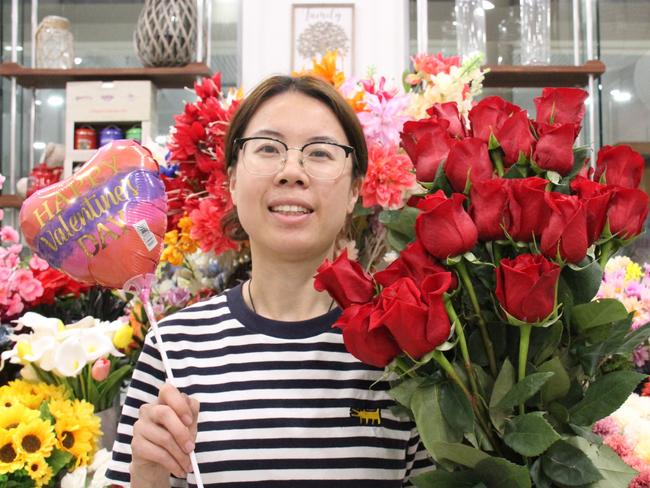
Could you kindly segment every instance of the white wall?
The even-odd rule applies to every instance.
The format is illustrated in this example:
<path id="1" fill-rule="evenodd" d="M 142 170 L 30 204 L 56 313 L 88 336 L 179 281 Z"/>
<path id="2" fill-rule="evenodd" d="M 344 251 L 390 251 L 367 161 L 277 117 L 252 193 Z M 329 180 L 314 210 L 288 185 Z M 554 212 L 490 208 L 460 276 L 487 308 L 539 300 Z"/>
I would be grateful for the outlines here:
<path id="1" fill-rule="evenodd" d="M 351 3 L 355 4 L 354 21 L 354 64 L 352 76 L 365 76 L 369 67 L 373 66 L 378 74 L 394 79 L 397 83 L 401 83 L 402 72 L 408 65 L 408 0 L 340 0 L 336 1 L 318 0 L 242 0 L 240 21 L 242 41 L 241 46 L 242 83 L 245 93 L 249 91 L 262 79 L 273 74 L 291 74 L 291 22 L 292 4 L 317 3 L 321 5 L 329 3 Z"/>

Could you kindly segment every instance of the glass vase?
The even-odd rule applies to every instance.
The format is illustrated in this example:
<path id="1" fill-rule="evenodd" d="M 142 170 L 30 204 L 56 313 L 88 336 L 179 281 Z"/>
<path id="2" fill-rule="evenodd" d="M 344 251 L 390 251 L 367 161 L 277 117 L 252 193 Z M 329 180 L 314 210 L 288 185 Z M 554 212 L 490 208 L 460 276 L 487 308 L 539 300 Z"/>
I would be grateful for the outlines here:
<path id="1" fill-rule="evenodd" d="M 550 64 L 551 59 L 550 38 L 550 0 L 520 0 L 521 22 L 521 63 L 524 65 L 543 65 Z"/>
<path id="2" fill-rule="evenodd" d="M 485 12 L 482 5 L 483 0 L 455 0 L 455 11 L 458 54 L 464 59 L 477 54 L 481 54 L 485 60 L 486 44 L 486 33 Z"/>

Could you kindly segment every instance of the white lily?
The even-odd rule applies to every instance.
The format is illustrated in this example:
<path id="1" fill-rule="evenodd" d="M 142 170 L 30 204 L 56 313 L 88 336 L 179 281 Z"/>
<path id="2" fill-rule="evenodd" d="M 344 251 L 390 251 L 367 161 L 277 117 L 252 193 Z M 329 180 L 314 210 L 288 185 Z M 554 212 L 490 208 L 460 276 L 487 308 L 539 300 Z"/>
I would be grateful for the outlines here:
<path id="1" fill-rule="evenodd" d="M 57 348 L 54 359 L 55 365 L 54 372 L 60 376 L 69 377 L 76 377 L 88 362 L 84 347 L 73 337 L 67 339 Z"/>
<path id="2" fill-rule="evenodd" d="M 62 330 L 64 326 L 61 320 L 54 318 L 48 318 L 34 312 L 27 312 L 17 320 L 16 331 L 20 331 L 24 326 L 32 329 L 36 335 L 42 335 L 55 336 Z"/>
<path id="3" fill-rule="evenodd" d="M 3 365 L 5 360 L 9 359 L 11 363 L 18 364 L 23 364 L 34 363 L 40 360 L 43 355 L 56 347 L 56 340 L 50 336 L 38 336 L 34 334 L 24 335 L 10 335 L 11 339 L 17 341 L 11 350 L 3 352 L 1 356 L 2 363 Z"/>
<path id="4" fill-rule="evenodd" d="M 96 328 L 84 331 L 78 335 L 77 339 L 84 349 L 88 362 L 93 362 L 99 358 L 110 354 L 116 356 L 123 356 L 114 346 L 112 340 L 112 332 L 101 330 L 98 327 Z"/>
<path id="5" fill-rule="evenodd" d="M 87 472 L 87 467 L 81 467 L 65 475 L 61 480 L 61 488 L 85 488 L 86 484 Z"/>

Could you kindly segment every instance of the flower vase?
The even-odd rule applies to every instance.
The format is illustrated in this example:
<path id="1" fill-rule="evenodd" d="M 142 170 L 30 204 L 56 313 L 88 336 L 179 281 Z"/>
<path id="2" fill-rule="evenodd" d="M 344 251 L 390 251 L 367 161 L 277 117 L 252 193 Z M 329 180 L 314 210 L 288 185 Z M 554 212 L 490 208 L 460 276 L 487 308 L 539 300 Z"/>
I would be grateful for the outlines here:
<path id="1" fill-rule="evenodd" d="M 520 0 L 521 30 L 521 63 L 524 65 L 549 65 L 551 60 L 550 39 L 550 0 Z"/>
<path id="2" fill-rule="evenodd" d="M 119 417 L 119 412 L 117 406 L 112 406 L 95 414 L 95 415 L 99 417 L 101 421 L 101 429 L 103 434 L 98 443 L 98 449 L 106 448 L 107 450 L 111 451 L 117 435 L 117 429 Z"/>
<path id="3" fill-rule="evenodd" d="M 486 30 L 485 13 L 482 0 L 455 0 L 455 12 L 458 54 L 466 59 L 480 53 L 485 59 L 486 49 Z"/>
<path id="4" fill-rule="evenodd" d="M 197 29 L 197 10 L 195 0 L 145 0 L 145 4 L 139 16 L 134 36 L 135 52 L 146 67 L 162 67 L 183 66 L 193 61 L 196 55 Z"/>

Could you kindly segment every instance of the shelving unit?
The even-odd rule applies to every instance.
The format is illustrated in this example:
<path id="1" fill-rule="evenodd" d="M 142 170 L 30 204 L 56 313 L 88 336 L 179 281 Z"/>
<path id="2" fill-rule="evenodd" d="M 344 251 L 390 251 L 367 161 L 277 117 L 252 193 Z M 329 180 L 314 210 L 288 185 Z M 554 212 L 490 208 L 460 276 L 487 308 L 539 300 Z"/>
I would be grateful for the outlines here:
<path id="1" fill-rule="evenodd" d="M 159 88 L 178 88 L 191 87 L 197 77 L 205 77 L 211 75 L 209 67 L 203 63 L 192 63 L 182 67 L 156 68 L 90 68 L 56 69 L 27 68 L 12 62 L 0 63 L 0 76 L 16 79 L 17 83 L 24 88 L 49 89 L 63 89 L 68 81 L 106 81 L 129 80 L 149 80 Z"/>
<path id="2" fill-rule="evenodd" d="M 485 76 L 484 87 L 489 88 L 512 88 L 519 87 L 523 88 L 540 87 L 569 87 L 578 86 L 582 87 L 588 85 L 590 76 L 601 76 L 606 70 L 604 63 L 598 60 L 589 60 L 585 64 L 576 66 L 570 65 L 522 66 L 496 65 L 488 65 L 484 67 L 490 70 Z"/>

